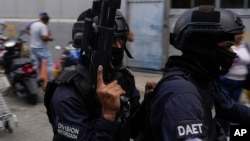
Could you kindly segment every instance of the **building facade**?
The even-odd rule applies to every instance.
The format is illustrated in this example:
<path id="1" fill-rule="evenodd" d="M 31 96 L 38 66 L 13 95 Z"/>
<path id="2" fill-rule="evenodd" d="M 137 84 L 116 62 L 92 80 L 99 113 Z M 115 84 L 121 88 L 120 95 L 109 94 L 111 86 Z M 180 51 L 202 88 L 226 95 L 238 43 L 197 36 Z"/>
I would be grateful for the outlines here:
<path id="1" fill-rule="evenodd" d="M 153 70 L 160 70 L 163 68 L 168 56 L 179 54 L 181 53 L 169 44 L 168 37 L 174 26 L 175 22 L 180 15 L 188 9 L 197 6 L 200 0 L 121 0 L 121 10 L 128 22 L 131 30 L 135 33 L 135 42 L 131 43 L 128 43 L 128 48 L 135 59 L 124 59 L 125 63 L 128 67 Z M 0 18 L 8 20 L 15 19 L 21 20 L 22 19 L 32 19 L 37 18 L 39 12 L 44 11 L 48 12 L 54 22 L 66 20 L 72 24 L 80 13 L 84 10 L 92 6 L 92 0 L 1 0 L 0 9 Z M 250 4 L 249 0 L 210 0 L 213 1 L 215 6 L 225 8 L 232 10 L 240 15 L 246 27 L 246 40 L 250 41 L 249 33 L 250 29 Z M 65 25 L 61 22 L 60 25 L 63 29 Z M 73 27 L 71 25 L 67 25 L 65 28 Z M 64 34 L 59 31 L 56 33 L 62 35 Z"/>

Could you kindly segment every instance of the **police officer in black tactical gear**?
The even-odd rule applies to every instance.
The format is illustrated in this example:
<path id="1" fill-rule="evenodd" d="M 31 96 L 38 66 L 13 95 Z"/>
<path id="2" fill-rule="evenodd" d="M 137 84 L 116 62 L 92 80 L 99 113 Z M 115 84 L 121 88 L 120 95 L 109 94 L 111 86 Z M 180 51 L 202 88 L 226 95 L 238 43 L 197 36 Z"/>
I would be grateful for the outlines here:
<path id="1" fill-rule="evenodd" d="M 227 73 L 236 55 L 230 48 L 234 41 L 234 36 L 243 33 L 244 26 L 239 16 L 231 11 L 217 8 L 210 5 L 201 5 L 198 7 L 192 8 L 180 16 L 176 22 L 173 31 L 170 35 L 170 43 L 177 49 L 181 50 L 182 56 L 170 56 L 165 66 L 163 78 L 156 87 L 151 103 L 149 119 L 149 130 L 151 134 L 150 139 L 154 141 L 227 141 L 222 129 L 215 121 L 216 117 L 236 123 L 250 125 L 250 109 L 246 106 L 235 102 L 224 94 L 219 88 L 217 82 L 218 76 Z"/>
<path id="2" fill-rule="evenodd" d="M 139 93 L 135 86 L 134 76 L 122 65 L 123 55 L 126 50 L 126 46 L 127 36 L 129 32 L 129 28 L 121 12 L 117 11 L 115 18 L 115 30 L 111 53 L 112 57 L 111 61 L 113 66 L 112 73 L 114 73 L 113 81 L 107 84 L 103 82 L 103 69 L 101 65 L 98 69 L 97 82 L 97 87 L 95 91 L 92 87 L 89 69 L 91 64 L 91 58 L 89 53 L 94 42 L 93 38 L 95 37 L 94 28 L 92 37 L 93 37 L 89 43 L 90 48 L 81 50 L 80 64 L 76 67 L 76 71 L 80 76 L 80 78 L 75 77 L 73 84 L 69 83 L 62 83 L 59 77 L 62 77 L 63 73 L 57 78 L 59 86 L 56 89 L 51 101 L 51 117 L 50 121 L 52 125 L 54 133 L 54 141 L 68 141 L 72 140 L 83 141 L 88 141 L 92 140 L 99 141 L 129 141 L 130 138 L 135 138 L 140 129 L 140 122 L 143 115 L 139 101 L 140 97 Z M 75 47 L 82 43 L 82 38 L 75 26 L 73 29 L 73 38 Z M 127 113 L 125 113 L 125 119 L 121 110 L 122 104 L 120 99 L 122 94 L 128 97 Z M 81 13 L 77 22 L 84 21 L 86 17 L 93 17 L 94 23 L 98 17 L 94 15 L 89 16 L 88 14 L 93 14 L 90 9 Z"/>

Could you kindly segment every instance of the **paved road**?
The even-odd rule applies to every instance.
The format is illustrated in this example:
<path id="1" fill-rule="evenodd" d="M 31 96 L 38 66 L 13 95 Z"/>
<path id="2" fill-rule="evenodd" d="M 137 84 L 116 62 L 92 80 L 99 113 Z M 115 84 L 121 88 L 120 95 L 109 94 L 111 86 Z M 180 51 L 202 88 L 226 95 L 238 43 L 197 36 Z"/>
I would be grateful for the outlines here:
<path id="1" fill-rule="evenodd" d="M 39 103 L 34 106 L 29 104 L 23 99 L 18 98 L 12 93 L 10 92 L 4 96 L 4 98 L 10 110 L 15 113 L 19 121 L 18 127 L 13 126 L 13 122 L 12 125 L 14 132 L 11 134 L 0 131 L 0 141 L 51 141 L 52 133 L 50 125 L 46 116 L 46 112 L 43 103 L 43 95 L 41 92 L 39 99 Z M 50 50 L 52 54 L 53 60 L 59 57 L 62 50 L 58 50 L 54 49 L 54 46 L 65 46 L 71 39 L 71 30 L 74 23 L 62 22 L 56 23 L 50 23 L 50 28 L 55 39 L 54 41 L 50 43 Z M 17 32 L 30 22 L 20 22 L 6 21 L 6 23 L 14 25 L 14 28 Z M 27 41 L 29 41 L 29 36 L 25 35 L 22 38 Z"/>
<path id="2" fill-rule="evenodd" d="M 3 141 L 21 141 L 19 140 L 26 141 L 50 141 L 52 137 L 51 127 L 50 126 L 47 118 L 45 109 L 43 105 L 43 95 L 44 94 L 40 93 L 39 98 L 39 102 L 36 106 L 28 104 L 24 98 L 18 98 L 17 96 L 10 92 L 9 92 L 3 96 L 8 107 L 11 111 L 12 113 L 16 114 L 18 121 L 18 126 L 17 128 L 13 122 L 12 118 L 10 118 L 11 125 L 13 129 L 13 133 L 12 134 L 4 132 L 0 132 L 0 140 Z"/>
<path id="3" fill-rule="evenodd" d="M 4 98 L 9 108 L 17 117 L 19 121 L 18 126 L 19 127 L 15 127 L 12 122 L 13 131 L 15 131 L 11 134 L 4 132 L 0 131 L 0 141 L 51 141 L 52 137 L 52 130 L 47 118 L 45 108 L 43 105 L 43 96 L 42 92 L 39 96 L 39 102 L 38 104 L 34 106 L 29 104 L 23 99 L 18 98 L 12 93 L 10 92 L 4 96 Z M 55 39 L 55 41 L 51 42 L 50 45 L 50 50 L 52 54 L 53 60 L 54 60 L 60 56 L 61 50 L 57 50 L 53 47 L 58 45 L 63 46 L 64 46 L 68 43 L 67 42 L 71 40 L 71 33 L 72 23 L 64 23 L 58 22 L 60 23 L 50 23 L 50 27 L 52 31 L 52 33 Z M 15 26 L 15 30 L 17 31 L 23 28 L 29 22 L 16 22 L 10 21 L 12 22 L 5 21 L 9 24 L 14 24 Z M 29 37 L 25 34 L 23 37 L 24 40 L 29 41 Z M 11 118 L 10 121 L 12 121 Z"/>

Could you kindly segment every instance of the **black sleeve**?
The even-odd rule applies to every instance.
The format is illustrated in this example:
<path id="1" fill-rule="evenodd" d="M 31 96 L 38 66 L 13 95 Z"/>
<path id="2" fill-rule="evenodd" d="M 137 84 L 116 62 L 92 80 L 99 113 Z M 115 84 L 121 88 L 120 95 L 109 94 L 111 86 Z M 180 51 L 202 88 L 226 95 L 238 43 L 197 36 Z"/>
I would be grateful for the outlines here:
<path id="1" fill-rule="evenodd" d="M 231 121 L 232 122 L 241 124 L 245 124 L 250 125 L 250 108 L 233 100 L 226 95 L 218 88 L 216 89 L 215 90 L 214 98 L 215 104 L 216 116 L 222 119 Z"/>
<path id="2" fill-rule="evenodd" d="M 72 140 L 81 141 L 112 141 L 115 134 L 116 128 L 116 123 L 105 119 L 100 115 L 100 116 L 94 119 L 92 118 L 86 109 L 86 104 L 81 96 L 74 91 L 71 87 L 65 87 L 61 87 L 57 88 L 52 100 L 52 107 L 53 125 L 53 129 L 56 135 L 59 135 L 68 141 Z"/>

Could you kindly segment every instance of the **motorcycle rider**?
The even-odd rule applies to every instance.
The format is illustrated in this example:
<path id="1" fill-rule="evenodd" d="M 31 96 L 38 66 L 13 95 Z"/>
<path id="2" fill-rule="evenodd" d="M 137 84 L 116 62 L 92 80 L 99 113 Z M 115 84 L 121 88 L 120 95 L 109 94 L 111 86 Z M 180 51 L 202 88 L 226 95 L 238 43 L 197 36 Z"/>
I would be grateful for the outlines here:
<path id="1" fill-rule="evenodd" d="M 154 96 L 151 102 L 151 109 L 149 122 L 151 134 L 151 140 L 158 141 L 199 141 L 203 140 L 210 141 L 226 141 L 226 137 L 221 128 L 215 121 L 215 116 L 233 122 L 243 124 L 250 124 L 250 111 L 248 107 L 235 102 L 224 94 L 219 88 L 217 82 L 218 76 L 227 73 L 236 55 L 230 48 L 233 43 L 235 35 L 243 33 L 244 26 L 239 16 L 231 11 L 217 8 L 210 5 L 202 5 L 186 11 L 179 18 L 176 22 L 173 31 L 170 35 L 170 43 L 176 48 L 182 51 L 182 56 L 170 56 L 166 64 L 165 69 L 164 76 L 168 76 L 159 84 L 155 90 Z"/>
<path id="2" fill-rule="evenodd" d="M 127 37 L 129 30 L 129 28 L 121 12 L 117 11 L 115 21 L 115 31 L 112 52 L 112 65 L 114 66 L 115 80 L 107 84 L 104 84 L 103 79 L 103 68 L 99 65 L 97 80 L 97 90 L 87 90 L 83 91 L 85 87 L 91 87 L 91 81 L 89 77 L 90 73 L 89 71 L 91 59 L 86 52 L 82 53 L 80 58 L 80 62 L 77 68 L 81 71 L 77 71 L 86 79 L 85 85 L 82 85 L 82 92 L 87 94 L 84 98 L 83 94 L 79 94 L 74 87 L 62 84 L 57 87 L 51 101 L 52 125 L 54 133 L 54 141 L 69 140 L 73 139 L 78 141 L 99 140 L 101 141 L 106 140 L 120 140 L 129 141 L 129 138 L 135 138 L 140 128 L 140 121 L 143 117 L 142 110 L 139 102 L 140 96 L 138 91 L 135 86 L 134 76 L 123 66 L 122 62 L 126 45 Z M 125 94 L 129 98 L 130 106 L 130 120 L 125 122 L 125 126 L 121 126 L 117 122 L 118 117 L 117 115 L 121 105 L 120 100 L 120 96 Z M 79 16 L 78 21 L 84 21 L 88 14 L 92 14 L 91 8 L 90 10 L 85 11 Z M 73 27 L 73 41 L 77 34 Z M 91 39 L 90 46 L 95 42 Z M 93 19 L 99 18 L 96 15 Z M 133 126 L 133 128 L 129 128 L 129 126 Z M 65 128 L 72 129 L 70 131 Z M 92 106 L 89 106 L 90 102 Z"/>
<path id="3" fill-rule="evenodd" d="M 54 78 L 58 76 L 62 71 L 66 70 L 70 70 L 74 69 L 77 64 L 78 64 L 79 60 L 80 53 L 80 49 L 77 49 L 72 46 L 73 45 L 73 41 L 70 41 L 65 48 L 60 56 L 54 63 L 53 74 Z"/>

